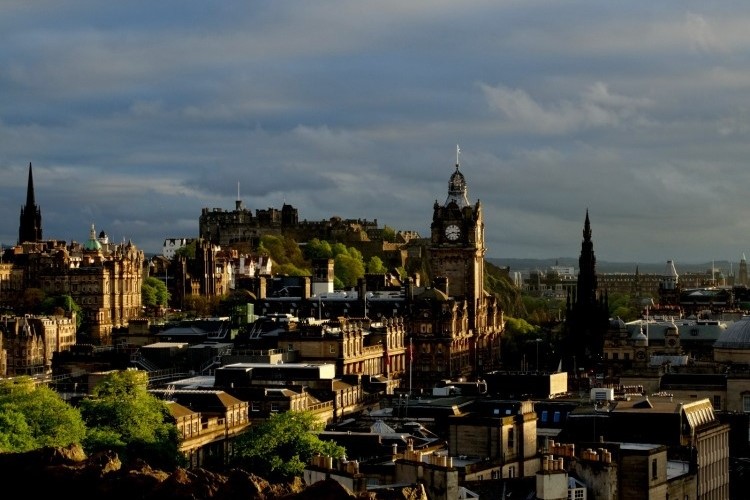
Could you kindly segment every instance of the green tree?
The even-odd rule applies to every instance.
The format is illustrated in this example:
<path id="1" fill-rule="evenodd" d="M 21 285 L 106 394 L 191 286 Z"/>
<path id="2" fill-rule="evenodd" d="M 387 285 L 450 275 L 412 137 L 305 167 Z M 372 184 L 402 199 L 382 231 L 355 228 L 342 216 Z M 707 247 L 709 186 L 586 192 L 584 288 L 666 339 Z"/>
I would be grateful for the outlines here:
<path id="1" fill-rule="evenodd" d="M 200 295 L 196 295 L 187 295 L 184 299 L 183 303 L 184 311 L 191 312 L 193 316 L 208 316 L 211 312 L 211 302 L 205 297 Z"/>
<path id="2" fill-rule="evenodd" d="M 147 376 L 145 372 L 134 370 L 114 371 L 105 377 L 91 390 L 91 397 L 81 401 L 81 413 L 88 429 L 84 442 L 84 449 L 89 453 L 108 449 L 116 451 L 124 457 L 139 457 L 161 467 L 171 468 L 184 462 L 184 457 L 179 450 L 180 439 L 176 426 L 170 422 L 171 418 L 165 402 L 155 397 L 147 391 Z"/>
<path id="3" fill-rule="evenodd" d="M 80 306 L 76 303 L 70 295 L 64 294 L 62 295 L 48 296 L 41 302 L 41 310 L 42 314 L 55 315 L 61 316 L 68 315 L 72 313 L 76 313 L 76 326 L 79 328 L 83 320 L 83 317 Z"/>
<path id="4" fill-rule="evenodd" d="M 301 475 L 306 464 L 317 454 L 340 458 L 345 455 L 345 449 L 331 441 L 321 440 L 318 435 L 324 426 L 311 411 L 289 411 L 274 414 L 265 422 L 251 427 L 249 431 L 239 436 L 235 444 L 235 465 L 254 472 L 262 476 L 273 480 L 286 479 Z"/>
<path id="5" fill-rule="evenodd" d="M 520 318 L 506 317 L 506 333 L 524 336 L 529 336 L 535 334 L 540 329 L 536 326 L 531 324 L 525 320 Z"/>
<path id="6" fill-rule="evenodd" d="M 521 361 L 523 358 L 523 354 L 527 351 L 529 343 L 539 337 L 540 327 L 531 324 L 524 319 L 520 318 L 505 317 L 506 327 L 501 342 L 501 351 L 503 362 L 507 368 L 517 369 L 521 367 Z"/>
<path id="7" fill-rule="evenodd" d="M 485 269 L 484 284 L 486 289 L 495 296 L 501 309 L 508 315 L 521 318 L 526 316 L 526 311 L 522 300 L 521 293 L 518 287 L 514 285 L 508 277 L 507 271 L 497 266 L 485 261 Z"/>
<path id="8" fill-rule="evenodd" d="M 292 276 L 310 276 L 311 274 L 310 270 L 306 269 L 302 269 L 298 267 L 291 263 L 288 263 L 280 265 L 274 265 L 273 272 L 276 274 Z"/>
<path id="9" fill-rule="evenodd" d="M 613 293 L 608 294 L 608 302 L 610 317 L 620 317 L 624 322 L 632 321 L 640 317 L 640 313 L 639 306 L 629 294 L 613 292 Z"/>
<path id="10" fill-rule="evenodd" d="M 332 257 L 335 258 L 339 255 L 344 254 L 349 255 L 349 253 L 348 248 L 344 244 L 340 242 L 337 242 L 332 245 L 331 244 Z"/>
<path id="11" fill-rule="evenodd" d="M 333 258 L 333 252 L 330 243 L 327 241 L 314 238 L 307 243 L 304 247 L 304 256 L 309 260 L 317 258 Z"/>
<path id="12" fill-rule="evenodd" d="M 273 263 L 273 270 L 274 274 L 282 274 L 302 276 L 311 274 L 308 269 L 308 264 L 302 251 L 299 244 L 292 238 L 282 236 L 270 235 L 266 235 L 261 238 L 257 251 L 258 253 L 269 256 Z"/>
<path id="13" fill-rule="evenodd" d="M 143 280 L 141 292 L 142 292 L 142 305 L 150 308 L 154 308 L 159 306 L 166 307 L 169 299 L 169 295 L 165 283 L 157 278 L 153 277 L 148 277 Z"/>
<path id="14" fill-rule="evenodd" d="M 387 273 L 387 269 L 384 265 L 382 260 L 377 256 L 372 256 L 369 260 L 366 267 L 368 273 L 379 274 L 383 274 Z"/>
<path id="15" fill-rule="evenodd" d="M 346 288 L 356 286 L 358 279 L 364 276 L 365 269 L 360 253 L 355 250 L 356 254 L 359 254 L 359 258 L 353 256 L 348 252 L 339 253 L 334 259 L 334 274 L 340 281 L 342 285 L 341 288 Z"/>
<path id="16" fill-rule="evenodd" d="M 290 260 L 287 254 L 287 248 L 282 237 L 271 235 L 265 235 L 261 237 L 259 248 L 259 252 L 267 254 L 272 259 L 275 264 L 286 264 L 290 262 Z"/>
<path id="17" fill-rule="evenodd" d="M 384 241 L 389 242 L 395 242 L 396 238 L 396 233 L 394 229 L 386 225 L 383 228 L 382 233 L 382 237 Z"/>
<path id="18" fill-rule="evenodd" d="M 195 259 L 197 241 L 194 240 L 186 245 L 179 248 L 174 252 L 174 259 L 186 258 L 187 259 Z"/>
<path id="19" fill-rule="evenodd" d="M 65 402 L 55 391 L 44 385 L 37 384 L 28 376 L 0 380 L 0 452 L 24 452 L 43 447 L 62 447 L 83 441 L 86 431 L 84 422 L 79 411 Z"/>

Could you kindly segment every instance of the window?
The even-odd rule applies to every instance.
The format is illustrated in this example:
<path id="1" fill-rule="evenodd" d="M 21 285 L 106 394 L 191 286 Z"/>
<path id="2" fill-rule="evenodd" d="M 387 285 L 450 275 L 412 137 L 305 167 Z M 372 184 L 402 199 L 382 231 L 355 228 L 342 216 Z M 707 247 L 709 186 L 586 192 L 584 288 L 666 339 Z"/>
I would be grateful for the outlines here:
<path id="1" fill-rule="evenodd" d="M 278 412 L 279 410 L 279 404 L 274 402 L 272 402 L 271 405 L 271 412 Z"/>
<path id="2" fill-rule="evenodd" d="M 748 413 L 750 413 L 750 395 L 743 395 L 742 398 L 743 412 Z"/>
<path id="3" fill-rule="evenodd" d="M 713 398 L 713 406 L 714 410 L 721 410 L 721 396 L 719 395 L 714 395 Z"/>
<path id="4" fill-rule="evenodd" d="M 651 466 L 651 471 L 652 479 L 657 479 L 658 475 L 657 459 L 652 459 Z"/>
<path id="5" fill-rule="evenodd" d="M 560 413 L 559 411 L 555 411 L 553 417 L 553 422 L 558 423 L 560 422 Z"/>
<path id="6" fill-rule="evenodd" d="M 514 428 L 510 428 L 508 432 L 508 436 L 507 440 L 509 450 L 514 450 L 515 444 L 515 435 Z"/>
<path id="7" fill-rule="evenodd" d="M 548 419 L 548 412 L 547 410 L 543 410 L 541 416 L 541 422 L 546 423 Z"/>

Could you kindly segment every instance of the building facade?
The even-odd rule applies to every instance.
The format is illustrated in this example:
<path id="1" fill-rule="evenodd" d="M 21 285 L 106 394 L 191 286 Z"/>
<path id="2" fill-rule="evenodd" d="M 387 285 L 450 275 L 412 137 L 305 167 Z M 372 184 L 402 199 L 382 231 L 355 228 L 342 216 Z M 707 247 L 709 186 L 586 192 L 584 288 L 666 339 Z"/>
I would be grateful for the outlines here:
<path id="1" fill-rule="evenodd" d="M 88 239 L 83 243 L 54 240 L 41 240 L 41 212 L 35 204 L 35 199 L 32 174 L 30 165 L 26 207 L 22 208 L 19 236 L 22 241 L 14 247 L 5 250 L 2 257 L 3 263 L 0 269 L 0 305 L 13 309 L 28 307 L 23 299 L 30 290 L 37 289 L 45 297 L 69 295 L 81 309 L 82 321 L 79 333 L 88 342 L 96 344 L 106 344 L 110 342 L 113 329 L 126 327 L 130 319 L 141 316 L 141 287 L 145 260 L 144 253 L 131 242 L 110 243 L 105 233 L 97 234 L 92 223 Z"/>

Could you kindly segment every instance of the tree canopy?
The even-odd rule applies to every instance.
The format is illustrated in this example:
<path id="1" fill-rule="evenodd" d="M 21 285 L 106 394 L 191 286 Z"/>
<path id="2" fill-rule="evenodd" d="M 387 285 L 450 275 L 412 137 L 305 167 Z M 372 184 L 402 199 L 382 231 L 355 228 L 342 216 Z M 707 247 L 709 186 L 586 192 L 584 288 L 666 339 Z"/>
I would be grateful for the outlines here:
<path id="1" fill-rule="evenodd" d="M 175 259 L 183 258 L 188 259 L 194 259 L 196 254 L 197 241 L 194 240 L 187 244 L 175 250 L 174 255 Z"/>
<path id="2" fill-rule="evenodd" d="M 301 475 L 306 464 L 317 454 L 340 458 L 345 455 L 345 449 L 331 441 L 322 440 L 317 436 L 324 426 L 311 411 L 288 411 L 287 412 L 272 414 L 268 420 L 258 425 L 251 426 L 250 430 L 238 437 L 234 447 L 236 465 L 255 472 L 265 477 L 273 479 L 285 479 Z"/>
<path id="3" fill-rule="evenodd" d="M 377 256 L 372 256 L 367 263 L 366 269 L 368 273 L 379 274 L 384 274 L 388 272 L 381 258 Z"/>
<path id="4" fill-rule="evenodd" d="M 157 278 L 151 276 L 143 280 L 141 291 L 142 293 L 142 305 L 148 307 L 152 308 L 160 306 L 165 307 L 168 303 L 169 295 L 165 283 Z"/>
<path id="5" fill-rule="evenodd" d="M 81 442 L 86 432 L 84 422 L 79 411 L 65 402 L 55 391 L 44 385 L 35 383 L 30 377 L 22 377 L 0 380 L 0 452 L 24 452 L 43 447 L 62 447 Z"/>
<path id="6" fill-rule="evenodd" d="M 66 294 L 60 295 L 46 296 L 41 303 L 41 310 L 43 314 L 54 315 L 66 315 L 74 312 L 76 315 L 76 326 L 79 328 L 83 320 L 83 315 L 81 312 L 81 308 L 70 295 Z"/>
<path id="7" fill-rule="evenodd" d="M 340 284 L 337 288 L 346 288 L 356 286 L 358 279 L 364 276 L 365 269 L 361 253 L 354 248 L 350 248 L 349 251 L 338 253 L 334 259 L 334 267 L 335 281 L 338 280 Z"/>
<path id="8" fill-rule="evenodd" d="M 176 426 L 171 422 L 166 403 L 151 394 L 147 390 L 147 378 L 145 373 L 137 370 L 111 372 L 92 389 L 91 397 L 81 401 L 81 413 L 88 429 L 83 445 L 88 453 L 108 449 L 114 450 L 126 457 L 131 456 L 143 457 L 161 466 L 172 467 L 181 463 L 183 457 L 179 451 L 179 437 Z"/>

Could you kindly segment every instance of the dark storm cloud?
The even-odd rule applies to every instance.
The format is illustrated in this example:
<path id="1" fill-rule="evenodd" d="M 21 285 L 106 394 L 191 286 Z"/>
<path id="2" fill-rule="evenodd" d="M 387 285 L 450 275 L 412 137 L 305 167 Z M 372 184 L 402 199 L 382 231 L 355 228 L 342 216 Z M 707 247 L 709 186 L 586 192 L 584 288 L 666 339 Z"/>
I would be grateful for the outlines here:
<path id="1" fill-rule="evenodd" d="M 585 210 L 590 210 L 597 256 L 601 259 L 651 262 L 736 259 L 750 250 L 744 188 L 750 180 L 746 167 L 750 122 L 747 24 L 750 7 L 740 2 L 561 2 L 557 1 L 379 2 L 149 2 L 41 1 L 31 3 L 11 0 L 0 4 L 0 208 L 6 215 L 0 227 L 0 243 L 15 244 L 29 161 L 33 166 L 46 237 L 84 240 L 92 223 L 116 240 L 129 239 L 149 252 L 158 252 L 165 237 L 196 237 L 202 207 L 233 209 L 238 190 L 245 206 L 254 210 L 293 204 L 303 219 L 320 220 L 335 216 L 377 219 L 380 225 L 428 233 L 433 201 L 444 202 L 458 143 L 471 201 L 482 200 L 490 256 L 577 256 Z"/>

